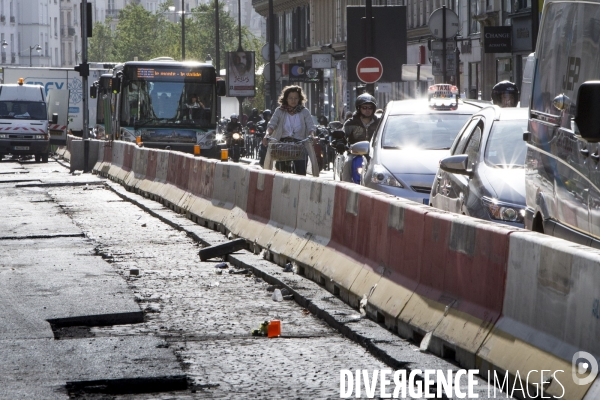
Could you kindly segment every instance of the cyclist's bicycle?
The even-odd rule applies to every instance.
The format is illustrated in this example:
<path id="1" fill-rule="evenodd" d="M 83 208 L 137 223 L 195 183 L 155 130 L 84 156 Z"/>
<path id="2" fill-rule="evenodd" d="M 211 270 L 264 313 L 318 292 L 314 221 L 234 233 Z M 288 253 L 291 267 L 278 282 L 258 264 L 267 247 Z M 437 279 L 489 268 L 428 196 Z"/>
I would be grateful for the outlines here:
<path id="1" fill-rule="evenodd" d="M 319 177 L 319 168 L 317 159 L 312 142 L 313 138 L 309 137 L 303 140 L 289 139 L 286 138 L 281 141 L 273 138 L 269 138 L 269 142 L 264 164 L 264 169 L 271 170 L 276 162 L 279 170 L 283 172 L 291 172 L 295 173 L 295 163 L 292 161 L 302 160 L 306 161 L 308 155 L 312 168 L 312 173 L 313 177 Z"/>

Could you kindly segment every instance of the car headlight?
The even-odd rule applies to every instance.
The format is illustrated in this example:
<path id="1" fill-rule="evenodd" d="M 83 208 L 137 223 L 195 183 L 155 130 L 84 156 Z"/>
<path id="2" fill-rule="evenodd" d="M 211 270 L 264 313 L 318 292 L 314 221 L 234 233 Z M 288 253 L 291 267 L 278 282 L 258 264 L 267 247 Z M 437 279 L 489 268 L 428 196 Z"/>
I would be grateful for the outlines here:
<path id="1" fill-rule="evenodd" d="M 525 210 L 525 206 L 502 202 L 501 202 L 496 199 L 489 198 L 484 196 L 481 201 L 484 206 L 488 211 L 492 219 L 502 221 L 522 223 L 524 222 Z"/>
<path id="2" fill-rule="evenodd" d="M 384 166 L 376 163 L 373 167 L 373 171 L 372 175 L 371 180 L 374 183 L 380 184 L 388 186 L 403 188 L 404 187 Z"/>
<path id="3" fill-rule="evenodd" d="M 217 132 L 216 137 L 217 142 L 223 142 L 224 140 L 224 135 L 222 133 L 218 133 Z"/>
<path id="4" fill-rule="evenodd" d="M 8 139 L 8 134 L 0 134 L 0 139 Z"/>
<path id="5" fill-rule="evenodd" d="M 34 135 L 35 139 L 42 140 L 47 139 L 47 136 L 45 135 L 35 135 L 35 137 Z"/>
<path id="6" fill-rule="evenodd" d="M 233 139 L 234 139 L 236 140 L 240 138 L 240 134 L 238 133 L 233 133 L 233 137 L 232 135 Z"/>

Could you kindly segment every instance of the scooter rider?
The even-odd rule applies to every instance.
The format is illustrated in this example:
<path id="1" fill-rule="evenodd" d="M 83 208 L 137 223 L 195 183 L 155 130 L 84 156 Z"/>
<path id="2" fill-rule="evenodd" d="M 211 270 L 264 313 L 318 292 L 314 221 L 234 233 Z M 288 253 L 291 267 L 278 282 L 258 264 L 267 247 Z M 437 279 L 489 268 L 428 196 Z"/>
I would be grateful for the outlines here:
<path id="1" fill-rule="evenodd" d="M 517 107 L 519 100 L 519 91 L 517 85 L 507 80 L 498 83 L 493 87 L 492 92 L 492 103 L 501 107 Z"/>
<path id="2" fill-rule="evenodd" d="M 226 127 L 226 139 L 227 147 L 230 147 L 232 134 L 235 132 L 242 133 L 242 126 L 238 119 L 238 114 L 231 114 L 230 119 Z"/>
<path id="3" fill-rule="evenodd" d="M 374 114 L 377 107 L 376 99 L 371 95 L 367 93 L 363 93 L 356 98 L 355 105 L 355 111 L 351 117 L 345 121 L 343 128 L 345 132 L 347 142 L 349 146 L 360 141 L 370 141 L 378 126 L 379 118 Z M 352 165 L 353 155 L 347 154 L 345 158 L 342 179 L 344 181 L 352 181 Z"/>

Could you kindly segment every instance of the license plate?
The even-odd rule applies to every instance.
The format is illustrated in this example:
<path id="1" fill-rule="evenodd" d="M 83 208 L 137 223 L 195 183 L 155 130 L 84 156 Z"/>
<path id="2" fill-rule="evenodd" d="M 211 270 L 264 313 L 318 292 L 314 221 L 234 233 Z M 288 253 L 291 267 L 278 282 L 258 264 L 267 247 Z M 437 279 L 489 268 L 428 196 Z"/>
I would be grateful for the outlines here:
<path id="1" fill-rule="evenodd" d="M 29 146 L 14 146 L 14 150 L 29 150 Z"/>
<path id="2" fill-rule="evenodd" d="M 63 133 L 63 131 L 51 130 L 50 131 L 50 135 L 53 136 L 61 136 Z"/>
<path id="3" fill-rule="evenodd" d="M 425 205 L 429 205 L 429 198 L 424 198 L 423 200 L 423 204 Z"/>

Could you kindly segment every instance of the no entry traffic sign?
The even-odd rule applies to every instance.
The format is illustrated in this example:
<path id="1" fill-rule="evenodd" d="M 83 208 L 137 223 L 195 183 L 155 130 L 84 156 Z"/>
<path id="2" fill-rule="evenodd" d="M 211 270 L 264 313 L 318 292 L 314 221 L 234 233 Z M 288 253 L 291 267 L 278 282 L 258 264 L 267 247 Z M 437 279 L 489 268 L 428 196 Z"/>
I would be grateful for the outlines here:
<path id="1" fill-rule="evenodd" d="M 363 82 L 368 84 L 377 82 L 381 77 L 383 73 L 383 67 L 381 63 L 377 58 L 373 57 L 365 57 L 359 61 L 356 68 L 356 72 L 359 79 Z"/>

